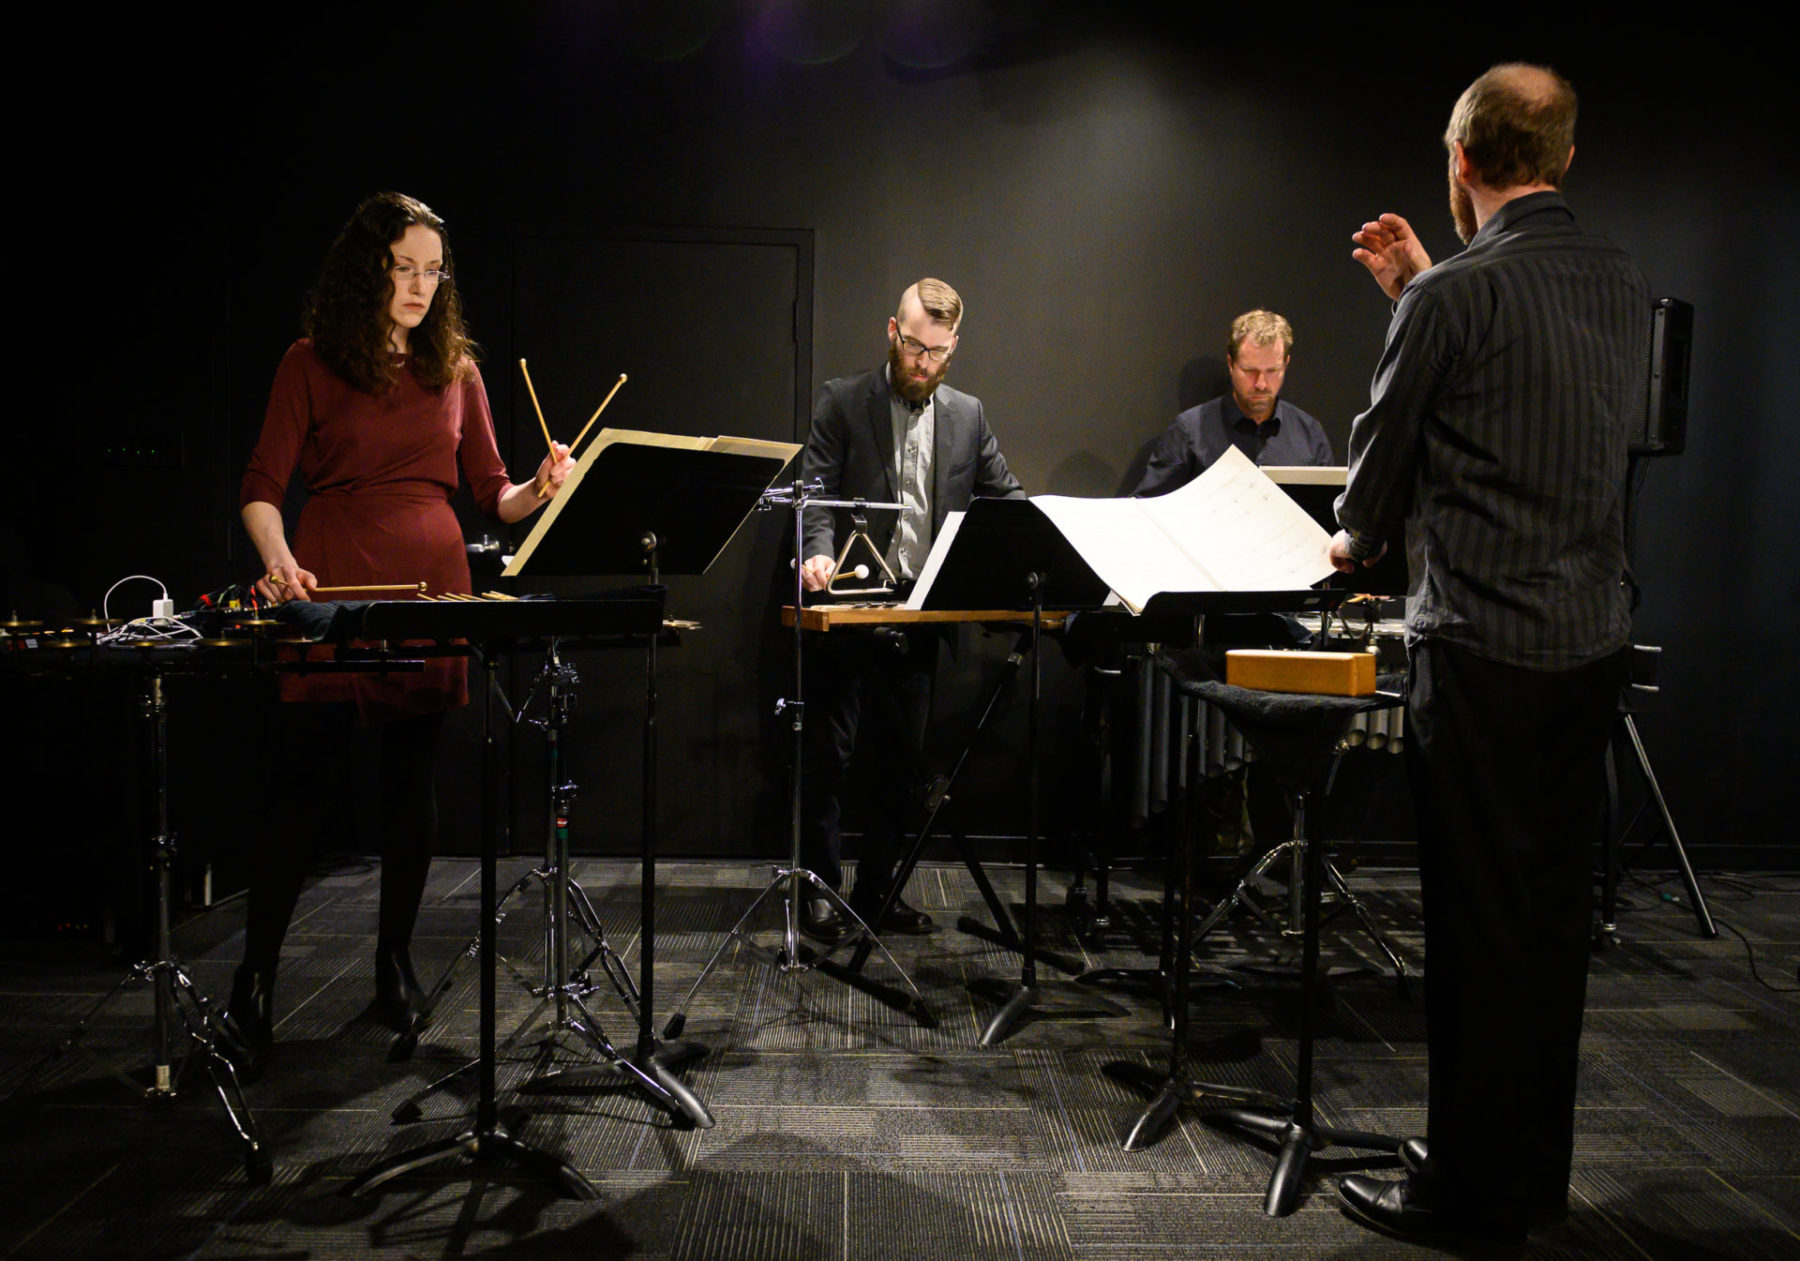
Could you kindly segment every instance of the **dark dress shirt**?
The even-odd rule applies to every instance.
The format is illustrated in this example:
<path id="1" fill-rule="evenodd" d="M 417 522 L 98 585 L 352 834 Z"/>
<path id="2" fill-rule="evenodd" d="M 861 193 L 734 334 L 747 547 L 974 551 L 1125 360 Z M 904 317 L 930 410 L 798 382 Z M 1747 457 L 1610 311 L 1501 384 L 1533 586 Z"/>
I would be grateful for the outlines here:
<path id="1" fill-rule="evenodd" d="M 1180 413 L 1173 425 L 1162 435 L 1152 453 L 1134 495 L 1152 497 L 1170 493 L 1189 483 L 1220 457 L 1229 446 L 1236 446 L 1257 465 L 1282 466 L 1320 466 L 1334 463 L 1333 451 L 1320 423 L 1307 412 L 1279 398 L 1272 416 L 1260 424 L 1244 415 L 1232 395 L 1227 394 Z"/>
<path id="2" fill-rule="evenodd" d="M 1351 426 L 1348 483 L 1336 506 L 1339 522 L 1351 533 L 1352 555 L 1366 555 L 1411 517 L 1407 641 L 1436 637 L 1496 662 L 1538 670 L 1569 669 L 1623 647 L 1629 634 L 1623 531 L 1628 419 L 1644 383 L 1650 303 L 1647 283 L 1627 253 L 1579 228 L 1560 193 L 1543 191 L 1510 200 L 1487 221 L 1461 254 L 1420 274 L 1401 292 L 1372 385 L 1370 406 Z"/>

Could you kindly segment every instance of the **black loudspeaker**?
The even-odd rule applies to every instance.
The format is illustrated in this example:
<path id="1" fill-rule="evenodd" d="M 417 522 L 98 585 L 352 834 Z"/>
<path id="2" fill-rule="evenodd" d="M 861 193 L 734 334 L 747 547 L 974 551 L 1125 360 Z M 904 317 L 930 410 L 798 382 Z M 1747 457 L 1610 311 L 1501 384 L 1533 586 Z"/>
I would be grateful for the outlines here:
<path id="1" fill-rule="evenodd" d="M 1664 297 L 1653 302 L 1649 342 L 1646 348 L 1646 386 L 1633 420 L 1628 439 L 1630 452 L 1635 455 L 1675 455 L 1684 450 L 1688 408 L 1689 369 L 1693 328 L 1693 306 L 1685 301 Z"/>

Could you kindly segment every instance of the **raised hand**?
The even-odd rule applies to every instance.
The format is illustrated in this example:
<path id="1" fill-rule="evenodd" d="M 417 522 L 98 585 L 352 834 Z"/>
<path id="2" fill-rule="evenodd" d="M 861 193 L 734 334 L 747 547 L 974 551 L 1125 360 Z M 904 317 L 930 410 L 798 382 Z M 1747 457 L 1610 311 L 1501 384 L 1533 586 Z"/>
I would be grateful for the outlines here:
<path id="1" fill-rule="evenodd" d="M 539 498 L 553 498 L 561 489 L 568 476 L 574 471 L 575 463 L 571 457 L 569 446 L 561 443 L 552 443 L 554 455 L 548 456 L 541 462 L 533 480 Z"/>
<path id="2" fill-rule="evenodd" d="M 1359 247 L 1353 250 L 1352 257 L 1366 268 L 1390 299 L 1397 300 L 1408 282 L 1432 266 L 1432 261 L 1406 219 L 1394 213 L 1384 213 L 1375 220 L 1365 223 L 1351 238 Z"/>

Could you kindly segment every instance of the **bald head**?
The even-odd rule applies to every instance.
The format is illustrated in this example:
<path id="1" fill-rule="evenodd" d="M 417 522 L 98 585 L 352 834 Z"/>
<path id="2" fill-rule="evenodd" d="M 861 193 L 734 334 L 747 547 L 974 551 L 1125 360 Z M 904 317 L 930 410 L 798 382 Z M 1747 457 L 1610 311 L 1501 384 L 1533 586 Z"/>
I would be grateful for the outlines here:
<path id="1" fill-rule="evenodd" d="M 1572 157 L 1577 109 L 1576 93 L 1568 82 L 1549 68 L 1520 63 L 1495 65 L 1472 83 L 1457 101 L 1444 137 L 1447 149 L 1460 144 L 1477 180 L 1495 190 L 1542 185 L 1558 187 Z"/>

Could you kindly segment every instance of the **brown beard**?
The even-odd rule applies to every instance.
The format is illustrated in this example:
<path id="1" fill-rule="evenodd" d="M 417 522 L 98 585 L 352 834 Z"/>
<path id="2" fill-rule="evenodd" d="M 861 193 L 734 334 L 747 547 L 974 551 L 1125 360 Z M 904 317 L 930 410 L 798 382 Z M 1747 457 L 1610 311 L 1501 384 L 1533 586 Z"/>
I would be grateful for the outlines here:
<path id="1" fill-rule="evenodd" d="M 1454 226 L 1459 238 L 1466 246 L 1479 229 L 1470 193 L 1457 179 L 1453 159 L 1449 173 L 1449 203 Z"/>
<path id="2" fill-rule="evenodd" d="M 911 379 L 911 367 L 903 356 L 897 339 L 891 339 L 888 359 L 890 384 L 895 392 L 908 402 L 915 405 L 923 405 L 932 395 L 947 373 L 950 361 L 946 359 L 922 382 Z"/>

